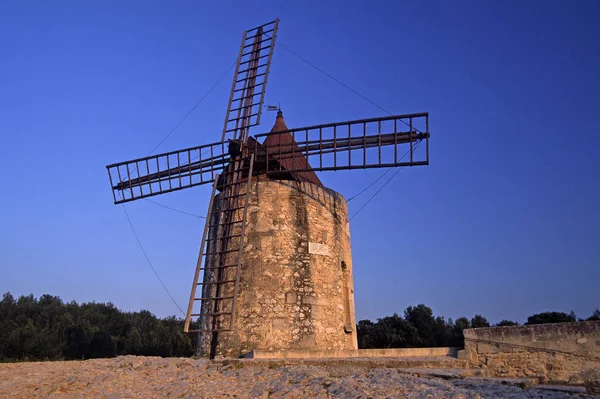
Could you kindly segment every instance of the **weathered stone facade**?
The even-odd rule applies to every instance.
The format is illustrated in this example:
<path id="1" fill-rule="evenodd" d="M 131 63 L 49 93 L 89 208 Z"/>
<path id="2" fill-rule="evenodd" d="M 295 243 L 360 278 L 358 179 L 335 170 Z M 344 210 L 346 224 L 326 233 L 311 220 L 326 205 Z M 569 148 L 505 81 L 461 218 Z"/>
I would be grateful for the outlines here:
<path id="1" fill-rule="evenodd" d="M 350 240 L 346 200 L 340 194 L 316 184 L 263 179 L 252 182 L 237 295 L 233 291 L 233 283 L 220 296 L 236 296 L 237 302 L 231 332 L 219 332 L 217 355 L 236 357 L 253 350 L 317 349 L 357 349 Z M 210 336 L 204 335 L 200 341 L 201 352 L 208 355 Z M 235 280 L 235 268 L 229 268 L 224 279 Z M 227 264 L 237 264 L 237 251 L 228 256 Z M 206 263 L 207 267 L 214 267 L 215 259 L 209 256 Z M 208 235 L 214 239 L 219 233 L 213 228 Z M 208 252 L 214 252 L 214 241 L 209 241 Z M 235 220 L 241 220 L 243 214 L 241 209 L 235 215 Z M 213 206 L 222 206 L 218 195 Z M 241 228 L 238 223 L 232 233 L 237 234 Z M 227 316 L 223 316 L 223 326 L 230 322 Z M 238 244 L 232 239 L 230 246 L 236 249 Z M 224 301 L 227 312 L 232 301 Z M 203 297 L 209 296 L 205 285 Z M 211 276 L 207 272 L 205 282 Z M 203 308 L 203 313 L 212 311 Z"/>
<path id="2" fill-rule="evenodd" d="M 464 330 L 465 350 L 458 356 L 467 360 L 472 367 L 486 368 L 489 375 L 496 377 L 537 377 L 546 382 L 577 384 L 584 383 L 590 370 L 598 370 L 600 363 L 600 321 L 546 324 L 508 327 L 495 327 Z"/>

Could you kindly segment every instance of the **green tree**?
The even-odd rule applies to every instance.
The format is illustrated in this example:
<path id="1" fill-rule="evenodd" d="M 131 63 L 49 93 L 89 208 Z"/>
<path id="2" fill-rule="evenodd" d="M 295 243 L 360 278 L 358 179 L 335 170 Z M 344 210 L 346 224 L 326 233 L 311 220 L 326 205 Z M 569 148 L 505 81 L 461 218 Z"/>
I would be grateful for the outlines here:
<path id="1" fill-rule="evenodd" d="M 66 347 L 64 352 L 66 359 L 83 359 L 87 358 L 90 351 L 91 341 L 94 334 L 94 329 L 90 323 L 85 319 L 80 318 L 67 330 Z"/>
<path id="2" fill-rule="evenodd" d="M 10 339 L 12 335 L 12 332 L 16 330 L 18 326 L 14 320 L 14 315 L 16 306 L 16 302 L 13 296 L 8 292 L 3 295 L 3 297 L 0 303 L 0 338 L 0 359 L 13 356 L 12 352 L 14 344 Z M 11 338 L 15 340 L 15 337 Z"/>
<path id="3" fill-rule="evenodd" d="M 193 352 L 193 343 L 189 336 L 183 332 L 183 320 L 172 316 L 161 320 L 146 310 L 132 313 L 119 311 L 112 303 L 65 303 L 57 296 L 43 295 L 37 300 L 33 295 L 21 296 L 17 300 L 9 293 L 5 293 L 0 302 L 0 360 L 33 360 L 84 359 L 94 357 L 109 357 L 121 354 L 153 355 L 160 356 L 191 356 Z"/>
<path id="4" fill-rule="evenodd" d="M 544 312 L 542 313 L 536 314 L 529 316 L 526 325 L 541 324 L 552 323 L 573 322 L 577 321 L 574 312 L 568 314 L 561 312 Z"/>
<path id="5" fill-rule="evenodd" d="M 379 331 L 380 329 L 379 339 L 384 341 L 379 343 L 380 347 L 391 348 L 414 347 L 420 346 L 421 342 L 418 329 L 411 323 L 395 314 L 394 315 L 378 319 L 377 324 Z"/>
<path id="6" fill-rule="evenodd" d="M 503 320 L 496 324 L 497 327 L 510 326 L 516 326 L 520 325 L 516 322 L 508 320 Z"/>
<path id="7" fill-rule="evenodd" d="M 440 347 L 451 346 L 453 325 L 451 318 L 446 323 L 444 317 L 437 316 L 435 320 L 432 333 L 432 340 L 431 345 L 435 347 Z"/>
<path id="8" fill-rule="evenodd" d="M 376 324 L 369 320 L 360 320 L 357 324 L 357 333 L 358 349 L 368 349 L 377 348 L 375 340 L 375 332 Z"/>
<path id="9" fill-rule="evenodd" d="M 471 328 L 491 327 L 490 326 L 490 324 L 486 318 L 480 315 L 475 315 L 471 320 Z"/>
<path id="10" fill-rule="evenodd" d="M 92 338 L 89 347 L 88 358 L 107 358 L 116 356 L 116 344 L 113 339 L 111 335 L 106 331 L 100 330 L 95 333 Z"/>
<path id="11" fill-rule="evenodd" d="M 600 320 L 600 309 L 596 309 L 588 319 L 585 320 L 589 321 Z"/>
<path id="12" fill-rule="evenodd" d="M 453 346 L 457 347 L 464 346 L 464 342 L 463 331 L 465 329 L 471 328 L 470 321 L 465 317 L 461 317 L 456 319 L 453 326 L 451 326 L 451 338 L 449 342 L 449 346 Z"/>
<path id="13" fill-rule="evenodd" d="M 413 325 L 418 332 L 418 342 L 415 342 L 416 346 L 435 346 L 434 328 L 436 323 L 431 309 L 423 304 L 420 304 L 414 307 L 410 306 L 404 311 L 404 319 Z"/>

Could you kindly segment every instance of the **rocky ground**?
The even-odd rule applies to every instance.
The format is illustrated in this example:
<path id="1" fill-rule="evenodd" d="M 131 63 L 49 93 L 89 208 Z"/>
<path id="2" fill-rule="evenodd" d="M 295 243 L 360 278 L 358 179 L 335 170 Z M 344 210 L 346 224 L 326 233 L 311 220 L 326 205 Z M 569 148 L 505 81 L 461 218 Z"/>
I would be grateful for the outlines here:
<path id="1" fill-rule="evenodd" d="M 111 359 L 60 362 L 0 363 L 0 398 L 357 398 L 557 398 L 592 397 L 576 390 L 568 392 L 530 387 L 522 381 L 502 381 L 471 377 L 465 378 L 463 372 L 448 370 L 441 371 L 400 369 L 384 367 L 362 367 L 352 363 L 344 364 L 339 362 L 330 366 L 303 364 L 287 364 L 280 362 L 258 362 L 251 360 L 231 361 L 213 361 L 172 358 L 168 359 L 148 357 L 125 356 Z"/>

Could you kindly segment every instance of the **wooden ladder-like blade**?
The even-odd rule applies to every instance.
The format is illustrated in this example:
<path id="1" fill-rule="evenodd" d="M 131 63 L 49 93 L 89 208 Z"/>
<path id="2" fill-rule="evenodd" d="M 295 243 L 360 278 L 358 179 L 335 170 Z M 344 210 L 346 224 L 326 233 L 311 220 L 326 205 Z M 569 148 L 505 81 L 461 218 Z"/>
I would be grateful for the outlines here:
<path id="1" fill-rule="evenodd" d="M 215 194 L 216 194 L 218 175 L 217 175 L 214 182 L 210 198 L 206 221 L 201 241 L 201 245 L 197 262 L 193 281 L 191 291 L 184 327 L 184 332 L 190 332 L 190 326 L 193 315 L 193 308 L 195 301 L 196 292 L 201 274 L 204 257 L 203 255 L 206 245 L 208 236 L 211 217 L 213 211 Z"/>
<path id="2" fill-rule="evenodd" d="M 256 155 L 254 169 L 270 175 L 277 175 L 285 172 L 299 178 L 306 172 L 411 166 L 427 165 L 429 161 L 429 122 L 428 113 L 416 113 L 331 123 L 304 127 L 256 135 L 248 140 L 248 150 Z"/>
<path id="3" fill-rule="evenodd" d="M 240 246 L 237 259 L 237 266 L 235 272 L 235 278 L 233 299 L 232 306 L 232 316 L 230 319 L 230 328 L 232 328 L 234 323 L 239 284 L 240 280 L 243 251 L 243 242 L 244 242 L 247 219 L 249 201 L 249 197 L 251 193 L 251 187 L 254 162 L 254 154 L 250 154 L 249 171 L 246 185 L 245 196 L 242 197 L 244 202 L 242 219 L 242 223 L 240 235 Z"/>
<path id="4" fill-rule="evenodd" d="M 253 153 L 249 159 L 237 159 L 229 165 L 221 186 L 223 190 L 219 196 L 218 203 L 215 203 L 215 193 L 219 183 L 215 182 L 199 256 L 196 268 L 184 331 L 206 334 L 204 338 L 208 338 L 211 350 L 210 356 L 214 357 L 218 340 L 218 333 L 232 330 L 235 315 L 242 259 L 247 214 L 251 187 L 251 178 L 242 181 L 243 172 L 248 171 L 247 177 L 251 177 L 254 159 Z M 198 317 L 198 328 L 189 329 L 193 317 Z M 194 314 L 194 306 L 198 302 L 201 310 Z M 201 295 L 196 294 L 198 286 L 201 286 Z M 246 185 L 245 192 L 241 194 L 242 185 Z M 241 209 L 243 213 L 239 216 Z"/>
<path id="5" fill-rule="evenodd" d="M 223 141 L 229 139 L 245 141 L 250 127 L 259 125 L 264 99 L 279 22 L 277 18 L 276 20 L 244 32 L 239 52 L 226 114 L 222 137 Z"/>
<path id="6" fill-rule="evenodd" d="M 227 143 L 218 142 L 126 161 L 108 165 L 107 169 L 115 204 L 118 204 L 195 186 L 214 182 L 217 175 L 222 172 L 229 162 L 229 154 L 227 150 Z"/>

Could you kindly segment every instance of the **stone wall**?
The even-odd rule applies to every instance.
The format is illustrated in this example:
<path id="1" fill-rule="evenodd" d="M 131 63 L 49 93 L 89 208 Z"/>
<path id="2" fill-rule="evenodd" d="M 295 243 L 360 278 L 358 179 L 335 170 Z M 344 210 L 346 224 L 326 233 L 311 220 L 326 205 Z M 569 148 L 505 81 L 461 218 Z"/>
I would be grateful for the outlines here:
<path id="1" fill-rule="evenodd" d="M 400 348 L 378 349 L 369 349 L 329 350 L 314 350 L 310 349 L 304 350 L 262 351 L 258 350 L 247 353 L 244 357 L 258 359 L 319 359 L 348 358 L 370 358 L 374 359 L 381 358 L 404 358 L 427 357 L 456 357 L 459 348 L 455 347 L 434 347 L 432 348 Z"/>
<path id="2" fill-rule="evenodd" d="M 464 331 L 465 349 L 459 356 L 467 359 L 472 367 L 486 368 L 490 376 L 503 377 L 537 377 L 546 382 L 579 384 L 583 382 L 587 373 L 600 368 L 600 321 L 546 324 L 524 326 L 496 327 L 468 329 Z"/>
<path id="3" fill-rule="evenodd" d="M 231 332 L 219 333 L 217 354 L 229 357 L 238 357 L 252 350 L 329 349 L 357 349 L 350 241 L 346 200 L 336 192 L 313 184 L 288 181 L 261 180 L 252 182 L 240 274 L 235 315 Z M 206 334 L 201 341 L 202 351 L 208 353 L 210 337 Z M 230 255 L 226 263 L 233 264 L 237 262 L 237 253 Z M 231 268 L 224 279 L 235 279 L 235 268 Z M 222 296 L 235 295 L 232 291 L 223 290 Z M 215 262 L 209 258 L 206 264 L 210 268 Z M 210 237 L 216 237 L 217 231 L 210 231 Z M 240 210 L 235 219 L 243 217 Z M 219 206 L 219 196 L 214 205 Z M 229 322 L 225 316 L 222 323 Z"/>

